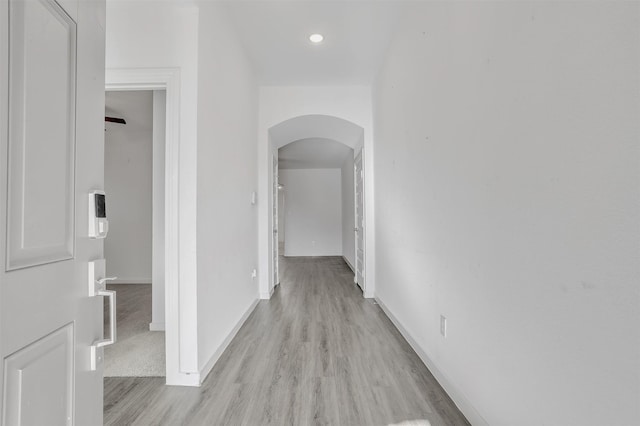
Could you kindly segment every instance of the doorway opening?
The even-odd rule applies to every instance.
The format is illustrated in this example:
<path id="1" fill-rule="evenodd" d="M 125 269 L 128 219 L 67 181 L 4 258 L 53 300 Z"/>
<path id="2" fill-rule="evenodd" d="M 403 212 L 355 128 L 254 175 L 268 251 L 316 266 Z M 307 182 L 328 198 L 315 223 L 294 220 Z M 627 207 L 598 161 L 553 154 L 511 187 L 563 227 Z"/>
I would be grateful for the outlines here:
<path id="1" fill-rule="evenodd" d="M 165 159 L 164 204 L 164 251 L 163 256 L 165 323 L 166 385 L 199 386 L 199 377 L 188 364 L 183 365 L 186 355 L 195 351 L 194 341 L 180 338 L 185 335 L 189 338 L 190 324 L 184 317 L 190 306 L 184 296 L 189 294 L 192 289 L 187 287 L 181 280 L 181 265 L 190 260 L 188 253 L 180 252 L 180 237 L 183 224 L 180 213 L 181 205 L 180 201 L 181 165 L 179 153 L 181 137 L 180 114 L 180 79 L 179 70 L 168 68 L 152 69 L 107 69 L 105 75 L 106 91 L 164 90 L 166 95 Z"/>
<path id="2" fill-rule="evenodd" d="M 107 91 L 105 98 L 105 191 L 109 199 L 110 232 L 104 243 L 107 276 L 117 277 L 108 287 L 117 292 L 117 342 L 105 348 L 104 377 L 166 377 L 166 362 L 164 288 L 164 166 L 166 111 L 166 90 L 142 90 L 138 91 Z"/>
<path id="3" fill-rule="evenodd" d="M 364 186 L 363 159 L 364 129 L 356 124 L 336 117 L 321 115 L 308 115 L 290 119 L 268 129 L 271 157 L 269 166 L 271 183 L 269 217 L 272 238 L 270 242 L 270 277 L 268 291 L 261 290 L 261 294 L 270 294 L 280 281 L 282 270 L 279 260 L 287 257 L 310 256 L 337 256 L 343 259 L 354 275 L 354 281 L 364 292 L 366 284 L 365 277 Z"/>
<path id="4" fill-rule="evenodd" d="M 319 138 L 309 138 L 292 142 L 278 149 L 277 173 L 279 190 L 273 195 L 278 197 L 273 204 L 279 208 L 274 213 L 278 223 L 277 233 L 279 246 L 284 249 L 282 255 L 286 257 L 313 257 L 326 256 L 341 257 L 353 271 L 355 250 L 354 223 L 354 190 L 353 167 L 354 153 L 353 148 L 334 140 Z"/>

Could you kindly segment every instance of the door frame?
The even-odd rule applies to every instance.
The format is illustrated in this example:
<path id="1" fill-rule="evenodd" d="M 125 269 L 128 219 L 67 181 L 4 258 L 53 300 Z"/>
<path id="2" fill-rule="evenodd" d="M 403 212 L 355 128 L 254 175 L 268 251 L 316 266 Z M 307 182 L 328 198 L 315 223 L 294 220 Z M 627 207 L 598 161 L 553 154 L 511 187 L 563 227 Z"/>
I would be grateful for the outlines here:
<path id="1" fill-rule="evenodd" d="M 366 205 L 366 198 L 365 189 L 366 185 L 365 178 L 365 150 L 363 146 L 359 149 L 354 151 L 354 164 L 353 168 L 354 174 L 353 182 L 354 202 L 354 227 L 360 231 L 354 232 L 354 246 L 355 250 L 354 257 L 354 282 L 364 293 L 366 286 L 366 246 L 366 219 L 365 215 Z M 361 227 L 358 221 L 358 209 L 357 205 L 358 201 L 357 196 L 357 175 L 356 158 L 360 155 L 362 190 L 362 220 L 363 226 Z M 363 256 L 362 261 L 363 267 L 363 283 L 358 283 L 358 251 L 359 247 L 358 240 L 358 233 L 362 234 L 363 248 L 362 246 Z"/>
<path id="2" fill-rule="evenodd" d="M 158 69 L 107 69 L 105 76 L 105 91 L 166 90 L 165 172 L 165 251 L 164 258 L 165 280 L 165 341 L 166 363 L 166 384 L 175 385 L 200 385 L 184 377 L 197 376 L 180 370 L 180 355 L 181 349 L 180 328 L 180 255 L 179 244 L 180 240 L 179 215 L 179 183 L 180 97 L 180 78 L 178 69 L 162 68 Z"/>
<path id="3" fill-rule="evenodd" d="M 277 152 L 272 158 L 272 163 L 273 171 L 272 169 L 273 180 L 271 188 L 273 201 L 271 215 L 272 213 L 272 250 L 271 254 L 272 258 L 272 281 L 271 289 L 275 288 L 280 282 L 279 255 L 279 232 L 280 232 L 278 219 L 279 207 L 279 198 L 280 196 L 278 187 L 279 183 L 279 160 Z"/>
<path id="4" fill-rule="evenodd" d="M 8 172 L 4 170 L 0 175 L 0 267 L 6 270 L 6 207 L 5 202 L 7 194 Z M 3 5 L 0 9 L 0 53 L 0 74 L 8 75 L 9 67 L 9 9 Z M 4 100 L 0 103 L 0 128 L 7 129 L 8 125 L 9 101 L 4 101 L 9 99 L 9 84 L 0 84 L 0 99 Z M 8 137 L 0 136 L 0 163 L 4 168 L 8 163 Z M 0 306 L 2 306 L 4 286 L 2 271 L 0 271 Z M 0 386 L 0 413 L 4 412 L 3 404 L 4 402 L 4 385 Z M 0 356 L 4 353 L 3 344 L 4 338 L 0 335 Z M 0 368 L 0 383 L 4 384 L 4 368 Z M 2 315 L 0 315 L 0 333 L 2 332 Z"/>

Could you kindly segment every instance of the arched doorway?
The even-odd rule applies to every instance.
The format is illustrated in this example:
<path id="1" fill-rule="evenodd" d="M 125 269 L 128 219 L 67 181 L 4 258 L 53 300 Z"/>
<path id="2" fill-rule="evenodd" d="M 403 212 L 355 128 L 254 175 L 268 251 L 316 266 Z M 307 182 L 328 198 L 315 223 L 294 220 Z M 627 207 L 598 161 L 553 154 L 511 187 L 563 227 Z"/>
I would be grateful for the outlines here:
<path id="1" fill-rule="evenodd" d="M 360 177 L 359 184 L 357 179 L 353 179 L 350 187 L 354 194 L 349 199 L 352 204 L 353 218 L 348 226 L 353 233 L 350 239 L 353 243 L 353 256 L 345 256 L 351 259 L 351 265 L 354 270 L 356 281 L 365 292 L 366 287 L 365 272 L 365 233 L 364 190 L 363 168 L 364 129 L 353 122 L 337 117 L 325 115 L 305 115 L 289 119 L 273 126 L 268 129 L 269 151 L 271 159 L 269 173 L 269 206 L 268 210 L 269 218 L 269 283 L 261 283 L 261 297 L 270 296 L 279 281 L 278 268 L 279 235 L 278 224 L 278 150 L 288 145 L 316 152 L 316 157 L 322 157 L 325 149 L 336 148 L 334 144 L 343 145 L 351 151 L 351 165 L 355 158 L 359 158 L 359 169 L 357 173 Z M 357 183 L 361 191 L 353 191 Z"/>

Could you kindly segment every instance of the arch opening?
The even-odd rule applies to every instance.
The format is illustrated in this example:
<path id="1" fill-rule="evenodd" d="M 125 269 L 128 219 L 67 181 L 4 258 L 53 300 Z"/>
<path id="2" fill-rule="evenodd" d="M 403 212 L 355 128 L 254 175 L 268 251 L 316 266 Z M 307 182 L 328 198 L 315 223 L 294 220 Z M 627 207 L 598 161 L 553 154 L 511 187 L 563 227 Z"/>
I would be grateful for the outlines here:
<path id="1" fill-rule="evenodd" d="M 364 249 L 363 226 L 356 226 L 359 216 L 364 224 L 363 198 L 358 204 L 354 166 L 354 160 L 364 147 L 364 128 L 348 120 L 328 115 L 313 114 L 293 117 L 268 128 L 269 151 L 272 157 L 271 166 L 269 219 L 272 238 L 270 244 L 270 289 L 274 288 L 279 282 L 279 256 L 341 256 L 354 273 L 354 281 L 364 288 L 363 280 L 357 283 L 358 267 L 364 268 Z M 329 205 L 327 197 L 333 199 L 341 213 L 333 212 L 333 224 L 328 218 L 331 213 L 310 219 L 312 215 L 320 216 L 322 207 Z M 323 229 L 301 229 L 300 222 L 326 225 Z M 315 206 L 313 193 L 325 193 L 325 202 Z M 288 203 L 283 200 L 295 201 L 292 197 L 298 197 L 298 202 Z M 362 185 L 359 194 L 363 196 Z"/>
<path id="2" fill-rule="evenodd" d="M 362 127 L 350 121 L 334 116 L 315 114 L 294 117 L 279 123 L 269 128 L 269 139 L 271 143 L 271 149 L 276 150 L 292 142 L 313 138 L 337 141 L 355 150 L 361 146 L 364 132 Z"/>

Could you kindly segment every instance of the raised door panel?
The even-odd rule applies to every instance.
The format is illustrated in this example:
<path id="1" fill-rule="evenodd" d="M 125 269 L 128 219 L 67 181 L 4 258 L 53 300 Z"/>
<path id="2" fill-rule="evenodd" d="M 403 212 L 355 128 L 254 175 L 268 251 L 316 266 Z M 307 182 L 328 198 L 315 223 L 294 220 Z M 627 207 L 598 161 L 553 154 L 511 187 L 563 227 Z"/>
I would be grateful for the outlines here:
<path id="1" fill-rule="evenodd" d="M 8 133 L 9 137 L 8 176 L 8 194 L 7 269 L 12 270 L 72 258 L 74 254 L 74 194 L 76 67 L 76 23 L 54 0 L 9 0 L 10 25 L 9 34 L 9 107 Z"/>
<path id="2" fill-rule="evenodd" d="M 7 357 L 4 363 L 4 402 L 3 425 L 15 425 L 26 426 L 47 425 L 52 426 L 73 424 L 73 352 L 73 324 L 71 323 Z"/>

